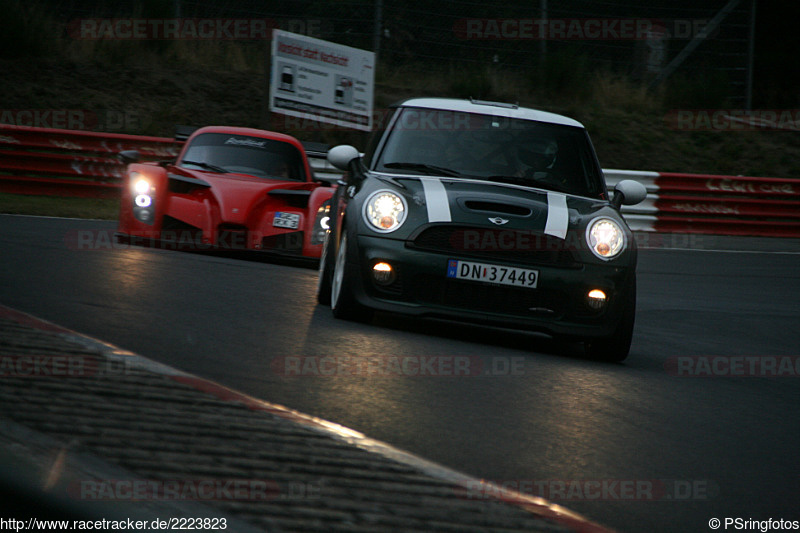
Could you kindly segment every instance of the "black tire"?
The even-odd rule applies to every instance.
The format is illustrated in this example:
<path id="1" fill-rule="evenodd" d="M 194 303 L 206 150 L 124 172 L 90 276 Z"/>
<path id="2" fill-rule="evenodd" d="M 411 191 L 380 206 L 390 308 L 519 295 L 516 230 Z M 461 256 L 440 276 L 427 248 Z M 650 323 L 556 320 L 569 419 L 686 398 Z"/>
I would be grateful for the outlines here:
<path id="1" fill-rule="evenodd" d="M 317 302 L 322 305 L 330 306 L 331 302 L 331 281 L 333 273 L 333 261 L 331 261 L 329 255 L 330 243 L 333 237 L 329 231 L 324 242 L 318 271 L 317 294 Z"/>
<path id="2" fill-rule="evenodd" d="M 352 293 L 350 278 L 353 273 L 352 267 L 347 264 L 348 242 L 346 229 L 342 227 L 341 236 L 338 247 L 331 280 L 330 301 L 333 314 L 336 318 L 357 321 L 363 321 L 371 318 L 371 311 L 360 305 L 355 299 Z"/>
<path id="3" fill-rule="evenodd" d="M 635 274 L 626 293 L 622 316 L 613 334 L 606 337 L 592 339 L 585 341 L 585 348 L 587 356 L 599 360 L 611 362 L 621 362 L 627 358 L 631 345 L 635 320 L 636 300 L 636 279 Z"/>

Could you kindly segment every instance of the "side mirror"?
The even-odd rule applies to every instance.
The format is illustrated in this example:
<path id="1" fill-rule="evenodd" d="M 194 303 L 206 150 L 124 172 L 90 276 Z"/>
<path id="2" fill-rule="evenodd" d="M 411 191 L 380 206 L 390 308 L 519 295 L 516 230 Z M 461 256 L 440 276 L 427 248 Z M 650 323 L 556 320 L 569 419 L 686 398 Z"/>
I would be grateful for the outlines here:
<path id="1" fill-rule="evenodd" d="M 140 158 L 140 153 L 136 150 L 126 150 L 118 153 L 118 157 L 122 163 L 127 164 L 135 163 L 139 162 Z"/>
<path id="2" fill-rule="evenodd" d="M 355 147 L 348 145 L 340 145 L 328 150 L 327 159 L 334 167 L 344 171 L 351 170 L 351 165 L 360 159 L 360 155 L 358 151 Z"/>
<path id="3" fill-rule="evenodd" d="M 623 205 L 635 205 L 641 203 L 647 197 L 647 191 L 644 185 L 634 180 L 622 180 L 614 187 L 614 195 L 611 202 L 618 210 Z"/>

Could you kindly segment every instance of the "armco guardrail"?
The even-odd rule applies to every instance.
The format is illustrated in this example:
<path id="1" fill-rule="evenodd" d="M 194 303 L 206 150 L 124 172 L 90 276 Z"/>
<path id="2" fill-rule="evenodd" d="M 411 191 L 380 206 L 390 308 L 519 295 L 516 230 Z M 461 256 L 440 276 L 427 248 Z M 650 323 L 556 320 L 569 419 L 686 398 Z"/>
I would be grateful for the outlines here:
<path id="1" fill-rule="evenodd" d="M 733 235 L 745 235 L 800 238 L 800 180 L 769 178 L 614 170 L 604 170 L 607 184 L 610 189 L 621 179 L 634 179 L 644 184 L 648 191 L 647 199 L 639 205 L 623 208 L 623 213 L 633 229 L 641 231 L 652 231 L 668 233 L 695 233 Z"/>
<path id="2" fill-rule="evenodd" d="M 118 196 L 125 166 L 117 158 L 118 153 L 125 150 L 138 150 L 144 160 L 168 160 L 177 156 L 183 143 L 174 139 L 168 138 L 4 125 L 0 123 L 0 192 L 22 194 L 93 198 L 114 198 Z M 341 173 L 324 160 L 324 146 L 305 142 L 315 174 L 322 179 L 334 179 Z"/>
<path id="3" fill-rule="evenodd" d="M 623 208 L 623 214 L 634 230 L 663 232 L 771 236 L 800 238 L 800 180 L 618 170 L 608 169 L 604 171 L 609 190 L 621 179 L 632 179 L 642 182 L 648 190 L 647 199 L 640 205 Z M 182 143 L 168 138 L 0 125 L 0 192 L 24 194 L 110 198 L 118 196 L 124 167 L 115 156 L 119 151 L 137 149 L 145 159 L 158 160 L 175 158 Z M 316 176 L 334 180 L 341 173 L 324 160 L 324 147 L 305 143 Z"/>
<path id="4" fill-rule="evenodd" d="M 172 139 L 165 138 L 70 130 L 49 129 L 23 126 L 0 125 L 0 191 L 10 193 L 106 198 L 118 196 L 121 178 L 124 168 L 115 155 L 124 150 L 138 150 L 145 159 L 168 159 L 176 156 L 180 145 Z"/>

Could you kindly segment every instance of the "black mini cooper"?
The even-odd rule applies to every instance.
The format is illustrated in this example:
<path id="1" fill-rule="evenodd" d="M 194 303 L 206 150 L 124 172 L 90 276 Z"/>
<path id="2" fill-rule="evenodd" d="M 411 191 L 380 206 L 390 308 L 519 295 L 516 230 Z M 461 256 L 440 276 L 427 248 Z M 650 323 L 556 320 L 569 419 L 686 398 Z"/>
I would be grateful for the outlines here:
<path id="1" fill-rule="evenodd" d="M 331 204 L 329 229 L 320 264 L 318 302 L 331 306 L 335 317 L 360 319 L 374 310 L 465 321 L 544 332 L 558 338 L 584 340 L 589 355 L 612 361 L 622 361 L 629 352 L 635 316 L 637 250 L 630 230 L 620 214 L 620 206 L 639 203 L 647 196 L 643 184 L 628 180 L 620 182 L 609 199 L 603 174 L 586 130 L 580 123 L 560 115 L 501 103 L 420 97 L 397 104 L 363 156 L 353 146 L 337 146 L 328 153 L 330 163 L 346 172 Z"/>

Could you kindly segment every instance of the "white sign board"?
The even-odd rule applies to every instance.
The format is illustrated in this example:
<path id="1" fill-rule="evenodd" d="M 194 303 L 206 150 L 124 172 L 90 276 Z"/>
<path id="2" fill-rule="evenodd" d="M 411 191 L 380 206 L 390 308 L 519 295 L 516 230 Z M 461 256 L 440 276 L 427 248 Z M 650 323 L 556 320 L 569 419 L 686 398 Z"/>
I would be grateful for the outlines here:
<path id="1" fill-rule="evenodd" d="M 273 30 L 270 92 L 270 111 L 278 113 L 368 131 L 372 130 L 375 53 L 280 30 Z"/>

